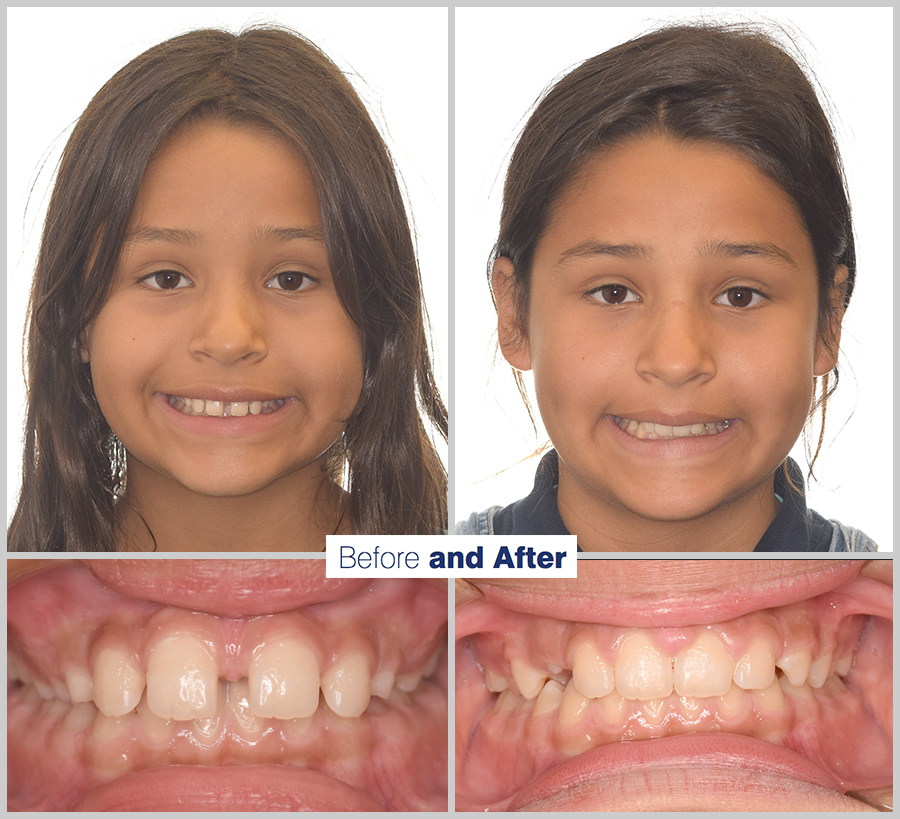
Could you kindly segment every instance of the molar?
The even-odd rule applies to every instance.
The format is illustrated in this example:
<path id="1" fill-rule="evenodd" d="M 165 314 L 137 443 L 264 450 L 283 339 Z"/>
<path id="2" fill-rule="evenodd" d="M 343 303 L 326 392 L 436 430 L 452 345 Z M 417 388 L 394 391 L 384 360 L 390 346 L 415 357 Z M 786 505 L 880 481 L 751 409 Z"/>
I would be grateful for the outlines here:
<path id="1" fill-rule="evenodd" d="M 708 630 L 702 632 L 692 645 L 677 653 L 674 672 L 674 687 L 679 695 L 698 697 L 721 697 L 727 693 L 732 683 L 733 665 L 725 648 L 715 635 Z"/>
<path id="2" fill-rule="evenodd" d="M 178 634 L 158 642 L 150 652 L 147 675 L 148 704 L 151 711 L 161 718 L 184 721 L 211 717 L 216 713 L 218 669 L 215 662 L 202 642 L 189 634 Z"/>
<path id="3" fill-rule="evenodd" d="M 756 689 L 760 690 L 768 688 L 775 679 L 775 663 L 774 652 L 767 641 L 760 639 L 756 639 L 751 642 L 746 651 L 742 654 L 735 667 L 733 681 L 742 689 Z"/>
<path id="4" fill-rule="evenodd" d="M 146 681 L 143 671 L 124 653 L 116 649 L 109 648 L 101 651 L 95 661 L 92 685 L 93 700 L 98 709 L 107 717 L 120 717 L 135 709 L 140 701 Z"/>
<path id="5" fill-rule="evenodd" d="M 614 668 L 616 688 L 621 696 L 630 700 L 644 700 L 665 698 L 672 693 L 673 687 L 671 664 L 652 644 L 647 634 L 636 630 L 623 640 Z"/>
<path id="6" fill-rule="evenodd" d="M 371 678 L 368 662 L 362 654 L 352 654 L 333 664 L 322 675 L 322 691 L 329 708 L 336 714 L 342 717 L 359 717 L 365 712 L 371 697 Z M 397 681 L 401 678 L 398 674 Z"/>
<path id="7" fill-rule="evenodd" d="M 782 670 L 792 686 L 797 687 L 803 684 L 808 676 L 811 664 L 812 656 L 811 650 L 809 647 L 796 650 L 788 654 L 784 654 L 781 658 L 776 661 L 776 666 Z"/>
<path id="8" fill-rule="evenodd" d="M 269 717 L 285 720 L 311 716 L 318 708 L 320 679 L 318 663 L 314 654 L 305 644 L 296 639 L 285 639 L 264 644 L 252 659 L 248 674 L 250 708 L 256 717 Z"/>
<path id="9" fill-rule="evenodd" d="M 578 690 L 588 698 L 600 698 L 610 693 L 615 687 L 614 671 L 613 667 L 603 660 L 595 646 L 589 641 L 585 641 L 578 644 L 575 649 L 572 668 L 572 677 Z"/>
<path id="10" fill-rule="evenodd" d="M 515 657 L 510 663 L 513 679 L 521 695 L 527 700 L 536 699 L 549 675 L 533 667 L 524 660 Z"/>

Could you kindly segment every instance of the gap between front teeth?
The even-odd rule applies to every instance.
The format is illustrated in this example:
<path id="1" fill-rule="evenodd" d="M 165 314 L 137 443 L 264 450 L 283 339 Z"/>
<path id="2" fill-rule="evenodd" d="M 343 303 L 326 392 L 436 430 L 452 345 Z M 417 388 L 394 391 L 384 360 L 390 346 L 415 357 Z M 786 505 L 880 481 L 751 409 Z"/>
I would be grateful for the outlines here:
<path id="1" fill-rule="evenodd" d="M 284 405 L 286 399 L 277 399 L 265 401 L 226 402 L 176 396 L 169 396 L 169 404 L 183 414 L 191 416 L 222 417 L 243 417 L 249 414 L 254 415 L 272 413 Z"/>
<path id="2" fill-rule="evenodd" d="M 700 423 L 678 426 L 659 424 L 651 422 L 640 422 L 617 416 L 613 416 L 615 423 L 625 432 L 642 440 L 675 439 L 687 437 L 696 437 L 716 435 L 728 429 L 731 424 L 731 420 L 725 420 L 713 423 Z"/>

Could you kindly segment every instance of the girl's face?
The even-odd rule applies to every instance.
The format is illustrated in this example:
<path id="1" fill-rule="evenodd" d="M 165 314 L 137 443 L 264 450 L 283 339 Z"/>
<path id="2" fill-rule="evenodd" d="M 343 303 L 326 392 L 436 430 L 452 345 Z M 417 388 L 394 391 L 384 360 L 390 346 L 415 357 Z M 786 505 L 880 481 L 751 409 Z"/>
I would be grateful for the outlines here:
<path id="1" fill-rule="evenodd" d="M 656 136 L 631 140 L 592 160 L 566 190 L 535 252 L 527 327 L 516 344 L 514 312 L 504 282 L 512 267 L 501 259 L 494 273 L 501 309 L 501 345 L 512 366 L 533 370 L 540 413 L 561 460 L 560 493 L 565 484 L 587 504 L 606 503 L 652 520 L 691 520 L 756 490 L 764 510 L 773 506 L 770 478 L 798 438 L 810 410 L 815 375 L 827 373 L 836 363 L 817 333 L 817 277 L 812 245 L 790 198 L 740 154 L 711 144 L 675 142 Z"/>
<path id="2" fill-rule="evenodd" d="M 324 244 L 317 200 L 310 174 L 298 156 L 275 136 L 255 127 L 209 121 L 188 127 L 169 141 L 149 165 L 117 269 L 112 294 L 88 330 L 83 356 L 90 362 L 94 388 L 104 416 L 129 453 L 129 486 L 148 470 L 204 495 L 231 496 L 256 492 L 284 476 L 300 472 L 321 481 L 323 454 L 340 435 L 357 401 L 362 384 L 362 355 L 358 333 L 339 301 Z"/>

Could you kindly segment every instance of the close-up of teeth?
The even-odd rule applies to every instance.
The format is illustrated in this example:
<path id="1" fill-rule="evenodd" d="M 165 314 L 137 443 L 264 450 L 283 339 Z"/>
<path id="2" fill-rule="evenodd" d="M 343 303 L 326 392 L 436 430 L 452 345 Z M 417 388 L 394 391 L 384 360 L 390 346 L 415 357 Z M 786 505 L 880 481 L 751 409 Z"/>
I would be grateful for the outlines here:
<path id="1" fill-rule="evenodd" d="M 257 400 L 247 401 L 229 402 L 177 396 L 171 395 L 168 400 L 171 406 L 183 414 L 190 416 L 221 417 L 243 417 L 249 415 L 258 415 L 274 412 L 284 405 L 286 398 L 262 401 Z"/>
<path id="2" fill-rule="evenodd" d="M 676 439 L 690 437 L 712 436 L 723 432 L 731 426 L 731 420 L 725 420 L 712 423 L 696 423 L 685 425 L 668 425 L 649 422 L 640 422 L 620 417 L 614 416 L 615 423 L 624 431 L 634 437 L 644 440 Z"/>

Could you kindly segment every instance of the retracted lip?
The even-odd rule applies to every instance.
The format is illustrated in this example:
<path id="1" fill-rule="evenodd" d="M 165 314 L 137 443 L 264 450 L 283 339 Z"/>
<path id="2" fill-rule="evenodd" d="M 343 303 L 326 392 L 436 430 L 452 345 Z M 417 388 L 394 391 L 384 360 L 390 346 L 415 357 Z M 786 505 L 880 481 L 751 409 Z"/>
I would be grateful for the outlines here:
<path id="1" fill-rule="evenodd" d="M 473 581 L 486 601 L 515 611 L 567 620 L 639 627 L 675 627 L 715 623 L 767 608 L 786 605 L 808 599 L 841 586 L 856 578 L 866 561 L 850 560 L 784 561 L 780 560 L 674 561 L 658 560 L 642 561 L 642 570 L 637 577 L 630 572 L 636 561 L 582 561 L 578 565 L 578 578 L 544 580 L 488 579 Z M 457 639 L 480 630 L 479 607 L 465 603 L 457 611 Z M 879 598 L 879 606 L 892 606 L 891 588 L 872 580 L 872 594 Z"/>
<path id="2" fill-rule="evenodd" d="M 651 409 L 632 412 L 618 412 L 609 414 L 614 419 L 623 419 L 640 423 L 654 423 L 662 425 L 681 426 L 703 423 L 717 423 L 737 419 L 732 415 L 715 415 L 703 412 L 686 411 L 672 412 Z"/>

